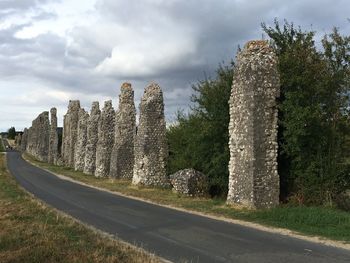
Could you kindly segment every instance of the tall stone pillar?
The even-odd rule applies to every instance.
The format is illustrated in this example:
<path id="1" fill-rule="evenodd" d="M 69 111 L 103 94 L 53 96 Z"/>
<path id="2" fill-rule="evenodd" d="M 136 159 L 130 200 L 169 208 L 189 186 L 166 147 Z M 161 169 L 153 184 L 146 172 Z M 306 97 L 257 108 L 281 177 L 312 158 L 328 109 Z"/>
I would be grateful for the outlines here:
<path id="1" fill-rule="evenodd" d="M 99 102 L 93 102 L 92 104 L 90 116 L 87 123 L 87 142 L 85 150 L 85 154 L 84 167 L 83 171 L 86 175 L 87 174 L 93 175 L 95 173 L 96 155 L 96 151 L 98 139 L 98 126 L 101 112 L 99 108 Z"/>
<path id="2" fill-rule="evenodd" d="M 69 102 L 67 114 L 64 117 L 63 142 L 62 150 L 62 154 L 63 160 L 65 165 L 69 167 L 74 168 L 75 164 L 75 145 L 77 141 L 77 136 L 78 122 L 79 116 L 80 104 L 79 100 L 71 100 Z"/>
<path id="3" fill-rule="evenodd" d="M 84 170 L 85 160 L 85 152 L 87 141 L 87 124 L 89 116 L 89 115 L 85 110 L 81 108 L 79 112 L 78 130 L 77 135 L 77 141 L 75 147 L 75 170 L 78 171 L 82 171 Z"/>
<path id="4" fill-rule="evenodd" d="M 146 88 L 140 104 L 140 117 L 135 142 L 135 161 L 133 175 L 133 184 L 136 184 L 149 186 L 168 187 L 169 185 L 169 179 L 166 173 L 166 165 L 168 154 L 166 135 L 166 126 L 164 112 L 163 94 L 159 85 L 152 83 Z"/>
<path id="5" fill-rule="evenodd" d="M 136 128 L 136 111 L 134 103 L 134 92 L 130 83 L 124 83 L 121 87 L 121 93 L 119 97 L 119 108 L 116 114 L 115 131 L 114 145 L 111 157 L 110 170 L 110 176 L 112 177 L 128 179 L 132 179 L 133 175 L 134 159 L 134 143 Z"/>
<path id="6" fill-rule="evenodd" d="M 238 53 L 236 63 L 230 101 L 229 145 L 230 151 L 229 174 L 229 190 L 227 199 L 228 203 L 234 203 L 253 208 L 269 208 L 275 206 L 279 203 L 279 178 L 277 168 L 277 113 L 276 99 L 279 95 L 280 85 L 279 76 L 277 66 L 277 58 L 273 51 L 269 46 L 267 41 L 251 41 L 247 43 L 242 51 Z"/>
<path id="7" fill-rule="evenodd" d="M 50 127 L 49 144 L 48 162 L 52 164 L 57 164 L 58 154 L 58 142 L 57 123 L 57 109 L 55 108 L 51 108 L 50 112 L 51 118 L 50 123 L 51 123 Z"/>
<path id="8" fill-rule="evenodd" d="M 38 116 L 35 120 L 33 120 L 31 128 L 29 130 L 28 140 L 27 151 L 37 159 L 43 162 L 48 162 L 49 137 L 50 131 L 49 112 L 45 111 Z"/>
<path id="9" fill-rule="evenodd" d="M 23 132 L 21 144 L 20 150 L 23 152 L 25 152 L 27 148 L 28 136 L 28 130 L 26 127 Z"/>
<path id="10" fill-rule="evenodd" d="M 114 134 L 115 116 L 115 112 L 112 106 L 112 101 L 105 101 L 104 107 L 102 111 L 99 123 L 98 134 L 98 140 L 96 154 L 96 164 L 95 177 L 108 177 L 110 170 L 110 164 L 111 154 L 114 142 Z"/>

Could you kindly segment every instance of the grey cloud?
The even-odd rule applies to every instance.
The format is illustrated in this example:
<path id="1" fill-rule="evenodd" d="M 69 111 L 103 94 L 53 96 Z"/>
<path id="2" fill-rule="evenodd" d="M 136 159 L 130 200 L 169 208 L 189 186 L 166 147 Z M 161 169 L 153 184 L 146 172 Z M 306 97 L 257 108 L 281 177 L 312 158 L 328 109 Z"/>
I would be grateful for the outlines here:
<path id="1" fill-rule="evenodd" d="M 88 98 L 98 100 L 102 97 L 112 97 L 116 102 L 120 84 L 124 81 L 130 81 L 135 89 L 136 105 L 142 95 L 144 87 L 151 81 L 159 82 L 164 91 L 167 117 L 171 120 L 178 108 L 188 109 L 191 85 L 206 75 L 212 76 L 219 63 L 233 59 L 238 45 L 242 45 L 248 40 L 262 37 L 262 32 L 260 26 L 261 22 L 272 23 L 274 18 L 285 19 L 307 28 L 312 24 L 315 30 L 328 30 L 333 26 L 340 26 L 346 33 L 350 33 L 350 27 L 347 21 L 349 5 L 348 1 L 315 0 L 305 1 L 298 0 L 290 2 L 275 0 L 250 1 L 228 0 L 215 1 L 209 0 L 145 0 L 141 1 L 99 0 L 96 5 L 95 14 L 98 18 L 96 23 L 91 26 L 81 26 L 73 28 L 68 34 L 69 39 L 48 33 L 31 39 L 19 39 L 14 37 L 15 33 L 31 24 L 17 25 L 0 31 L 0 78 L 12 78 L 14 82 L 29 79 L 51 89 L 68 92 L 77 98 L 84 95 L 84 104 L 89 105 Z M 105 75 L 97 73 L 95 68 L 105 60 L 112 57 L 114 47 L 121 47 L 121 41 L 127 39 L 137 52 L 148 41 L 149 52 L 158 51 L 159 45 L 175 42 L 173 46 L 179 55 L 170 56 L 166 51 L 162 59 L 158 59 L 162 66 L 151 72 L 122 72 L 117 70 Z M 43 12 L 39 7 L 50 0 L 33 1 L 35 0 L 17 1 L 0 1 L 0 17 L 6 17 L 10 14 L 36 9 L 37 13 L 31 20 L 46 20 L 55 18 L 55 14 Z M 142 60 L 144 64 L 154 59 L 145 51 L 146 59 Z M 182 49 L 191 48 L 191 52 L 176 49 L 181 44 Z M 184 36 L 191 41 L 180 42 Z M 117 63 L 117 69 L 125 66 Z M 135 65 L 142 68 L 145 64 Z"/>

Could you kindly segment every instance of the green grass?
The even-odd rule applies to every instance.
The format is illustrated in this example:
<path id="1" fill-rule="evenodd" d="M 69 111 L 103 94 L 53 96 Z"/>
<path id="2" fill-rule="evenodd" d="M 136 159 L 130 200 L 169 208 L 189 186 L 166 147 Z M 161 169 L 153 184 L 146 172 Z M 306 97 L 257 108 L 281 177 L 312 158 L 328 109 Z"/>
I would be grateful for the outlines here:
<path id="1" fill-rule="evenodd" d="M 160 262 L 160 260 L 126 244 L 116 240 L 102 236 L 69 218 L 57 213 L 56 211 L 40 203 L 31 197 L 19 187 L 9 174 L 5 167 L 5 155 L 0 155 L 0 262 L 92 262 Z"/>
<path id="2" fill-rule="evenodd" d="M 140 198 L 161 204 L 168 205 L 189 210 L 217 216 L 222 216 L 231 219 L 238 219 L 261 224 L 267 226 L 277 227 L 292 230 L 304 235 L 315 236 L 341 241 L 350 242 L 350 213 L 327 207 L 317 207 L 293 206 L 281 205 L 277 208 L 266 210 L 258 210 L 236 209 L 231 206 L 226 205 L 225 200 L 219 199 L 192 198 L 179 195 L 174 193 L 168 189 L 163 189 L 140 187 L 131 186 L 129 181 L 104 178 L 95 178 L 94 176 L 86 175 L 81 172 L 77 172 L 70 168 L 55 166 L 35 160 L 32 156 L 24 155 L 27 159 L 39 166 L 55 173 L 63 175 L 85 183 L 127 195 Z"/>

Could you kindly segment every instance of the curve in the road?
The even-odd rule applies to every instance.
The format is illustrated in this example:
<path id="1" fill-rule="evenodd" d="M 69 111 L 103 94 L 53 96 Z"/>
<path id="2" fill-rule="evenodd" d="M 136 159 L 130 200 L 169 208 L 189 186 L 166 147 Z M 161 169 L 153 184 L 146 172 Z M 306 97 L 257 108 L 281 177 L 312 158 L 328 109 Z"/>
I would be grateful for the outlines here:
<path id="1" fill-rule="evenodd" d="M 166 259 L 176 262 L 281 262 L 306 262 L 311 263 L 350 262 L 350 251 L 309 242 L 282 235 L 265 232 L 243 226 L 175 210 L 132 199 L 102 191 L 62 179 L 50 173 L 32 165 L 23 160 L 19 152 L 7 152 L 7 164 L 10 171 L 20 185 L 48 204 L 72 216 L 79 220 L 105 232 L 115 235 L 128 242 L 142 247 Z"/>

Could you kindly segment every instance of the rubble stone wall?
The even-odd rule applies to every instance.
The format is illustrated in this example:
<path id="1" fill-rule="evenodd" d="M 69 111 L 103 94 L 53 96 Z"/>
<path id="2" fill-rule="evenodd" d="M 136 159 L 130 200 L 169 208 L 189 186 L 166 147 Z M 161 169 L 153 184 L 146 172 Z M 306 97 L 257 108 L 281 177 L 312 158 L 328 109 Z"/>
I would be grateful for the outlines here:
<path id="1" fill-rule="evenodd" d="M 87 122 L 87 141 L 85 151 L 84 167 L 83 171 L 86 175 L 87 174 L 93 175 L 95 172 L 96 155 L 96 151 L 98 139 L 98 126 L 101 113 L 100 109 L 99 108 L 99 102 L 94 102 L 92 103 L 91 112 Z"/>
<path id="2" fill-rule="evenodd" d="M 29 129 L 27 145 L 27 151 L 37 159 L 44 162 L 48 161 L 49 138 L 50 131 L 49 112 L 45 111 L 38 116 L 35 120 L 33 120 L 31 128 Z"/>
<path id="3" fill-rule="evenodd" d="M 21 143 L 20 147 L 20 151 L 25 152 L 27 147 L 28 135 L 28 130 L 26 127 L 23 132 Z"/>
<path id="4" fill-rule="evenodd" d="M 110 162 L 112 150 L 114 142 L 115 118 L 115 112 L 112 106 L 112 101 L 110 100 L 105 102 L 103 110 L 102 110 L 98 128 L 98 140 L 96 152 L 96 164 L 95 177 L 108 177 L 110 170 Z"/>
<path id="5" fill-rule="evenodd" d="M 49 143 L 48 158 L 48 162 L 52 164 L 57 164 L 58 158 L 58 142 L 57 123 L 57 109 L 55 108 L 51 108 L 50 113 L 51 117 L 50 124 L 51 122 L 50 128 Z"/>
<path id="6" fill-rule="evenodd" d="M 111 157 L 110 170 L 110 176 L 112 177 L 128 179 L 132 179 L 133 175 L 134 159 L 134 142 L 136 130 L 136 111 L 134 101 L 134 92 L 130 83 L 124 83 L 121 88 L 121 92 L 119 98 L 119 108 L 116 114 L 115 131 L 114 145 Z"/>
<path id="7" fill-rule="evenodd" d="M 84 170 L 85 162 L 85 154 L 87 139 L 87 124 L 89 116 L 89 115 L 85 110 L 81 108 L 79 112 L 79 117 L 77 133 L 77 141 L 75 147 L 75 167 L 74 167 L 76 171 L 82 171 Z"/>
<path id="8" fill-rule="evenodd" d="M 275 206 L 279 203 L 279 178 L 277 170 L 277 114 L 276 99 L 279 95 L 279 89 L 280 85 L 277 67 L 277 58 L 267 41 L 251 41 L 246 44 L 244 48 L 237 56 L 232 89 L 229 103 L 230 107 L 229 140 L 230 155 L 229 170 L 229 190 L 227 200 L 230 203 L 235 203 L 254 208 L 267 208 Z"/>
<path id="9" fill-rule="evenodd" d="M 80 104 L 79 100 L 70 100 L 67 113 L 64 117 L 63 141 L 62 155 L 63 159 L 65 165 L 69 167 L 74 168 L 75 164 L 75 145 L 77 141 L 78 129 L 79 112 L 80 108 Z"/>
<path id="10" fill-rule="evenodd" d="M 146 88 L 140 104 L 140 112 L 139 123 L 136 136 L 134 152 L 135 156 L 135 161 L 133 173 L 133 184 L 162 187 L 166 187 L 170 186 L 169 179 L 166 173 L 166 165 L 168 154 L 166 135 L 166 125 L 164 115 L 163 93 L 159 85 L 152 83 Z"/>

